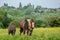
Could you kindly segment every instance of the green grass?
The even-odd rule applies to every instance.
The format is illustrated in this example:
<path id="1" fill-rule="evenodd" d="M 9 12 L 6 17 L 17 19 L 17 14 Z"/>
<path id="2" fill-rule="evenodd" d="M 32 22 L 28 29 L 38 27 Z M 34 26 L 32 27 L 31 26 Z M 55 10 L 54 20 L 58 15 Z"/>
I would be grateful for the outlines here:
<path id="1" fill-rule="evenodd" d="M 16 34 L 14 36 L 10 35 L 8 35 L 8 30 L 6 29 L 0 29 L 0 40 L 60 40 L 60 28 L 35 28 L 33 31 L 32 36 L 26 36 L 22 34 L 23 35 L 19 35 L 19 28 L 17 28 Z"/>

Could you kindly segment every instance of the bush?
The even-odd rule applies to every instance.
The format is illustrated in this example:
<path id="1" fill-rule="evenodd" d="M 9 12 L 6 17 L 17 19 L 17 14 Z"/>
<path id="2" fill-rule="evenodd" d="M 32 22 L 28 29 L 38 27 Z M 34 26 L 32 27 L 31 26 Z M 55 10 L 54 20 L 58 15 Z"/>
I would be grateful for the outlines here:
<path id="1" fill-rule="evenodd" d="M 36 28 L 37 27 L 41 27 L 41 25 L 42 21 L 40 20 L 36 20 L 35 23 Z"/>
<path id="2" fill-rule="evenodd" d="M 51 27 L 55 27 L 60 26 L 60 18 L 56 16 L 51 16 L 53 17 L 49 17 L 47 21 L 48 21 L 48 23 Z"/>
<path id="3" fill-rule="evenodd" d="M 16 25 L 14 26 L 19 27 L 19 21 L 15 20 L 11 21 L 9 25 Z"/>
<path id="4" fill-rule="evenodd" d="M 1 21 L 0 24 L 0 28 L 3 28 L 3 25 Z"/>

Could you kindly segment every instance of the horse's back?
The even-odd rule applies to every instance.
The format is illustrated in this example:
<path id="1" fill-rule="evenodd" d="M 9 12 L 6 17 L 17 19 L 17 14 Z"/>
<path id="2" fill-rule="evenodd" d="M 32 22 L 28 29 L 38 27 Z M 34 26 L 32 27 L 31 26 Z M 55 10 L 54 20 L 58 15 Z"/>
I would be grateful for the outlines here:
<path id="1" fill-rule="evenodd" d="M 9 25 L 8 30 L 11 31 L 16 30 L 16 29 L 15 25 Z"/>

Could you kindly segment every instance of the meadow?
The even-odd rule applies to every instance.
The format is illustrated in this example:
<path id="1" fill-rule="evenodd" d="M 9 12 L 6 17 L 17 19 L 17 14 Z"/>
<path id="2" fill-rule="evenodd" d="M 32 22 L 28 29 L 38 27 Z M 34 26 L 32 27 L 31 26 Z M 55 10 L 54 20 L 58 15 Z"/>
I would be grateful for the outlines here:
<path id="1" fill-rule="evenodd" d="M 21 36 L 19 33 L 19 28 L 17 28 L 16 34 L 14 36 L 10 35 L 8 35 L 8 30 L 6 29 L 0 29 L 0 40 L 60 40 L 60 28 L 34 28 L 32 35 L 32 36 L 27 35 L 29 36 L 27 36 L 23 35 L 23 32 Z"/>

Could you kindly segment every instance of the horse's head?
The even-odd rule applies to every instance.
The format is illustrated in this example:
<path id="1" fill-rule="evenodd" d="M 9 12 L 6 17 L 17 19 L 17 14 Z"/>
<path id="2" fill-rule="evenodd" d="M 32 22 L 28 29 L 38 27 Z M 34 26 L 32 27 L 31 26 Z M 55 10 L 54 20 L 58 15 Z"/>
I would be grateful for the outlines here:
<path id="1" fill-rule="evenodd" d="M 32 22 L 32 28 L 34 28 L 34 22 Z"/>

